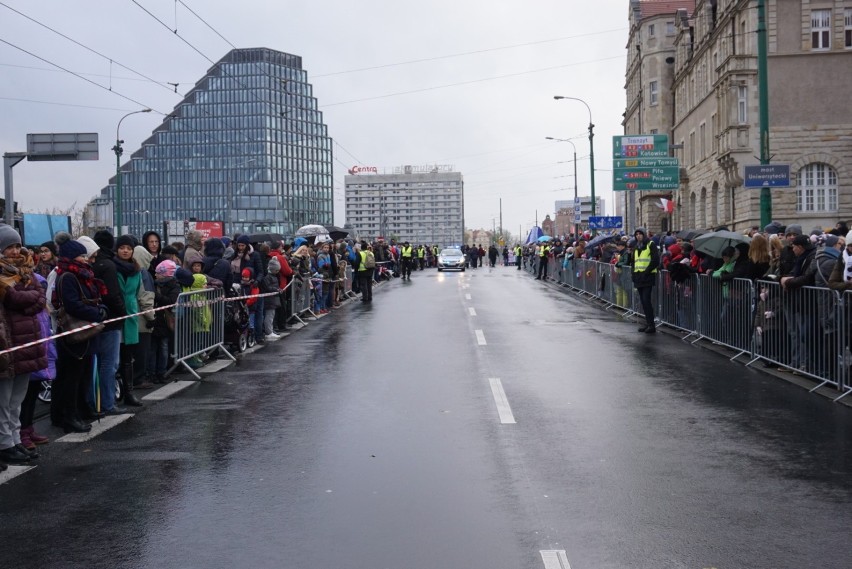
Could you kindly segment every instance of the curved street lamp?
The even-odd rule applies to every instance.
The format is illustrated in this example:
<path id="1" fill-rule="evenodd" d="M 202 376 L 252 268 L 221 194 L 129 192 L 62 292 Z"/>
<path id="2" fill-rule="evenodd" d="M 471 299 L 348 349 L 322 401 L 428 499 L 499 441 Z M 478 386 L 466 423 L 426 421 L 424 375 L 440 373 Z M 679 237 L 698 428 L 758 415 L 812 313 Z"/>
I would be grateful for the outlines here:
<path id="1" fill-rule="evenodd" d="M 574 175 L 574 200 L 575 212 L 576 214 L 576 208 L 578 196 L 577 181 L 577 153 L 575 144 L 571 140 L 551 137 L 544 137 L 548 140 L 559 142 L 567 142 L 571 144 L 573 151 Z M 574 215 L 574 233 L 576 239 L 579 233 L 579 220 L 576 215 Z"/>
<path id="2" fill-rule="evenodd" d="M 588 104 L 582 99 L 574 97 L 557 95 L 553 97 L 556 100 L 572 100 L 581 102 L 585 105 L 589 113 L 589 125 L 590 161 L 591 185 L 591 216 L 596 216 L 595 178 L 594 159 L 594 150 L 593 139 L 594 135 L 593 131 L 594 127 L 591 110 Z"/>
<path id="3" fill-rule="evenodd" d="M 115 218 L 117 230 L 117 234 L 122 234 L 121 183 L 120 159 L 123 153 L 122 145 L 124 141 L 120 139 L 119 133 L 121 122 L 130 115 L 141 113 L 149 113 L 153 109 L 147 108 L 140 110 L 131 112 L 123 116 L 119 121 L 116 130 L 116 144 L 112 149 L 116 155 L 116 177 L 115 214 Z"/>

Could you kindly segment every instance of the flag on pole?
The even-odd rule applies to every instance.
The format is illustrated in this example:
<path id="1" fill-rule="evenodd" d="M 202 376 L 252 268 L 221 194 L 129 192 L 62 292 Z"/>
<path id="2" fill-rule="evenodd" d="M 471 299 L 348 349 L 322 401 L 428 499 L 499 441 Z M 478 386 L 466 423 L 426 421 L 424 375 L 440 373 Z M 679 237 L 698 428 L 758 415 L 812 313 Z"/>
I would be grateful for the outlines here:
<path id="1" fill-rule="evenodd" d="M 674 209 L 674 201 L 663 198 L 660 198 L 660 208 L 669 214 L 673 213 Z"/>

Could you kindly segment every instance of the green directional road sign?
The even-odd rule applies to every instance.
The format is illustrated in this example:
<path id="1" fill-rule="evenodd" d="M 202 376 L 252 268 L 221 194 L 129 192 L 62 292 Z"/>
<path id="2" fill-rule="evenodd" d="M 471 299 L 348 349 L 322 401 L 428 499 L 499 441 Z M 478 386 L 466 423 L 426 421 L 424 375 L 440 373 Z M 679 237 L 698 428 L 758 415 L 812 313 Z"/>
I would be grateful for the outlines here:
<path id="1" fill-rule="evenodd" d="M 668 135 L 662 134 L 654 134 L 650 135 L 613 136 L 613 159 L 632 158 L 669 157 Z"/>
<path id="2" fill-rule="evenodd" d="M 613 191 L 646 190 L 670 190 L 679 188 L 679 166 L 646 167 L 615 168 L 613 172 Z"/>
<path id="3" fill-rule="evenodd" d="M 675 158 L 632 158 L 630 159 L 617 159 L 613 160 L 613 166 L 614 170 L 625 169 L 648 168 L 673 167 L 679 167 L 679 159 Z"/>

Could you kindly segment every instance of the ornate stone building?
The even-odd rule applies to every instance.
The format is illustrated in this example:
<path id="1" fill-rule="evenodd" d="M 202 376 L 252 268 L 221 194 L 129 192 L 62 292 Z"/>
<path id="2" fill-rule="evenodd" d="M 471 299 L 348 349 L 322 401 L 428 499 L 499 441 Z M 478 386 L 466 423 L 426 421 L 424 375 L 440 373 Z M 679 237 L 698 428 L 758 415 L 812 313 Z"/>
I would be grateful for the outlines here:
<path id="1" fill-rule="evenodd" d="M 652 82 L 657 76 L 670 96 L 671 106 L 665 110 L 667 99 L 657 98 L 661 114 L 672 113 L 670 126 L 660 119 L 660 133 L 668 132 L 682 167 L 680 188 L 674 192 L 676 207 L 669 226 L 703 228 L 725 225 L 737 231 L 760 223 L 759 190 L 743 188 L 744 165 L 759 164 L 759 113 L 757 59 L 757 0 L 700 0 L 695 2 L 631 1 L 631 40 L 649 37 L 648 27 L 661 16 L 673 32 L 674 55 L 665 57 L 666 67 L 632 54 L 628 62 L 626 133 L 638 133 L 631 108 L 651 106 Z M 784 224 L 801 223 L 805 228 L 833 226 L 838 220 L 852 219 L 852 114 L 848 102 L 852 79 L 852 0 L 766 0 L 768 51 L 768 71 L 771 163 L 791 165 L 791 187 L 772 189 L 773 218 Z M 656 230 L 665 229 L 666 221 L 649 205 L 660 200 L 644 196 L 636 205 L 637 222 Z M 630 61 L 643 70 L 641 82 L 631 67 Z M 638 94 L 632 90 L 638 81 L 642 86 Z"/>

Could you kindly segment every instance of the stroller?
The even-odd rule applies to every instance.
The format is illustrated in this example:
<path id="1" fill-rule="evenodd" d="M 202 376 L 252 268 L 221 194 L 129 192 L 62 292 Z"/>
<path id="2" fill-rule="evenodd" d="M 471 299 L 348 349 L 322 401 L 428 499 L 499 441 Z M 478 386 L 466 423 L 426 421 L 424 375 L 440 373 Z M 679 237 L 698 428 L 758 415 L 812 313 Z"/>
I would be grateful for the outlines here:
<path id="1" fill-rule="evenodd" d="M 254 346 L 256 342 L 249 326 L 250 321 L 248 306 L 246 300 L 231 300 L 226 303 L 224 326 L 224 337 L 225 343 L 237 348 L 239 352 L 243 352 L 250 347 Z M 234 296 L 240 296 L 240 291 L 239 284 L 234 284 Z"/>

